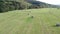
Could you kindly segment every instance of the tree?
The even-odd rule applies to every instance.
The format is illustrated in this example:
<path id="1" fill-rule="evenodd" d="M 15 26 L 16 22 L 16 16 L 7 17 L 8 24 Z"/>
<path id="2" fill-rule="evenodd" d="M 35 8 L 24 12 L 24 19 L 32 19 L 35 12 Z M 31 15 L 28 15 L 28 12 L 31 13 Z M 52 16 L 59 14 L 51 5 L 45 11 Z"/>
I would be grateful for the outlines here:
<path id="1" fill-rule="evenodd" d="M 0 12 L 7 12 L 9 9 L 10 8 L 6 5 L 5 0 L 4 2 L 0 2 Z"/>

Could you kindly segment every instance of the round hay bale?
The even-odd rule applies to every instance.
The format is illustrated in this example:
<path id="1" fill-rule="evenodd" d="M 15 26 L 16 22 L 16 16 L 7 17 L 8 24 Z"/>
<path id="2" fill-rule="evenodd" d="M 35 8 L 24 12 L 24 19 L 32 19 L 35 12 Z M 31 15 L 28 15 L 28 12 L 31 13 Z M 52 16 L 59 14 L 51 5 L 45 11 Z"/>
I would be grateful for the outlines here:
<path id="1" fill-rule="evenodd" d="M 60 25 L 58 22 L 56 25 L 56 27 L 59 27 Z"/>
<path id="2" fill-rule="evenodd" d="M 34 18 L 34 16 L 31 16 L 31 18 Z"/>

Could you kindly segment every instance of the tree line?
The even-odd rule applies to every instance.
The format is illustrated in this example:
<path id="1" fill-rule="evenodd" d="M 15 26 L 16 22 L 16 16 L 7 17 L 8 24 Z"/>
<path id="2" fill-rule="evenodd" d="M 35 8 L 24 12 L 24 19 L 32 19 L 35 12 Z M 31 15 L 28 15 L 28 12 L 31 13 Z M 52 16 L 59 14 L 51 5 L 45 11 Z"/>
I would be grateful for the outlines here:
<path id="1" fill-rule="evenodd" d="M 0 1 L 0 12 L 5 12 L 9 11 L 16 10 L 28 9 L 31 4 L 27 3 L 28 2 L 24 2 L 12 1 Z"/>
<path id="2" fill-rule="evenodd" d="M 0 0 L 0 12 L 6 12 L 14 10 L 20 10 L 27 9 L 31 9 L 35 8 L 33 9 L 38 8 L 43 8 L 50 7 L 50 5 L 40 2 L 41 3 L 34 1 L 29 2 L 25 0 L 26 1 L 22 0 L 16 0 L 12 1 L 8 0 L 10 1 L 4 0 L 2 1 Z"/>

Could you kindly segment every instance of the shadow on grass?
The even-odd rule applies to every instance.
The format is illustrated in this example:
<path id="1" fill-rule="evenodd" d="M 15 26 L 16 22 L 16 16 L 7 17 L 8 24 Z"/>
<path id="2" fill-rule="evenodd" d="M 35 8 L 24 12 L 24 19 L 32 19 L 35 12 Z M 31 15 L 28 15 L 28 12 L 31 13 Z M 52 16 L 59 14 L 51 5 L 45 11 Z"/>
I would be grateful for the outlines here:
<path id="1" fill-rule="evenodd" d="M 52 27 L 60 27 L 60 26 L 52 25 Z"/>
<path id="2" fill-rule="evenodd" d="M 7 11 L 5 12 L 0 12 L 0 13 L 4 13 L 9 12 Z"/>
<path id="3" fill-rule="evenodd" d="M 55 25 L 51 26 L 54 27 L 58 27 Z"/>

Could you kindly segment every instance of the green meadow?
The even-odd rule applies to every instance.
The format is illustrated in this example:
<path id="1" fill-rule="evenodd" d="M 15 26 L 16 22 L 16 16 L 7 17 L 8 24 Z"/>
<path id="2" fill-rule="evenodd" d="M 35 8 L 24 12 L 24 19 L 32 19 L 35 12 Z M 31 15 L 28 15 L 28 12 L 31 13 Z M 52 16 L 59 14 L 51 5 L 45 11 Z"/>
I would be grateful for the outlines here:
<path id="1" fill-rule="evenodd" d="M 43 8 L 39 9 L 30 9 L 26 10 L 28 9 L 24 10 L 18 10 L 6 12 L 4 13 L 0 13 L 0 34 L 60 34 L 60 27 L 55 27 L 53 26 L 57 23 L 60 23 L 60 9 L 54 8 Z M 33 15 L 33 19 L 32 17 Z"/>

